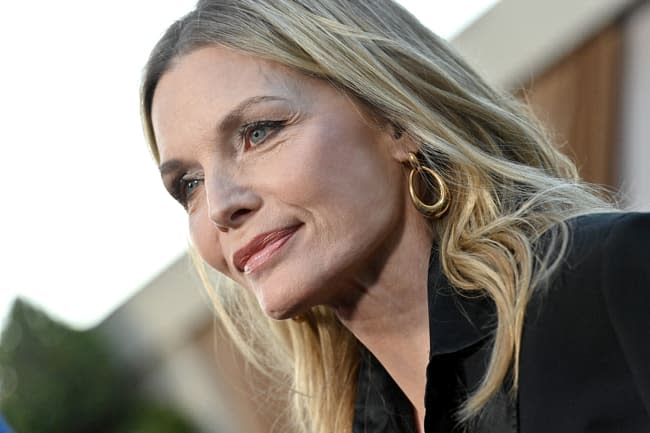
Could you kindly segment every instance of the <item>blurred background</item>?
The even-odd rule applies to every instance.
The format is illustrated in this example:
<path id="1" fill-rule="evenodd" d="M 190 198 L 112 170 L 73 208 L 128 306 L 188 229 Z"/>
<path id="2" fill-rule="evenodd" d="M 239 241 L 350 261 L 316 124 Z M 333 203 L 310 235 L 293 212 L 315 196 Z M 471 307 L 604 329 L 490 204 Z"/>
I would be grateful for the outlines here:
<path id="1" fill-rule="evenodd" d="M 269 402 L 263 380 L 248 371 L 213 319 L 208 300 L 185 252 L 187 243 L 184 211 L 165 194 L 139 128 L 138 89 L 140 74 L 148 53 L 167 26 L 193 6 L 190 0 L 95 3 L 71 0 L 1 3 L 0 50 L 2 57 L 0 72 L 0 144 L 3 150 L 3 202 L 0 220 L 0 412 L 18 433 L 71 432 L 127 433 L 170 432 L 271 432 L 279 409 Z M 537 115 L 546 122 L 564 151 L 574 158 L 586 179 L 617 191 L 620 201 L 630 209 L 650 211 L 650 7 L 650 0 L 470 0 L 436 1 L 414 0 L 400 2 L 434 31 L 447 39 L 488 81 L 529 101 Z"/>

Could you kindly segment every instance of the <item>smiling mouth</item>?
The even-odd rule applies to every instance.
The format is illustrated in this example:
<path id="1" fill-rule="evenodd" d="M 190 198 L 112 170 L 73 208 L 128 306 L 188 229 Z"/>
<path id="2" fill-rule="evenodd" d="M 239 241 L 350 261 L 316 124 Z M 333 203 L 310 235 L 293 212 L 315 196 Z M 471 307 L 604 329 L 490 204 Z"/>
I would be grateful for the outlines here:
<path id="1" fill-rule="evenodd" d="M 301 225 L 294 226 L 281 229 L 261 234 L 252 239 L 248 244 L 236 252 L 233 256 L 233 262 L 239 271 L 245 273 L 250 273 L 264 264 L 287 242 L 300 227 Z"/>

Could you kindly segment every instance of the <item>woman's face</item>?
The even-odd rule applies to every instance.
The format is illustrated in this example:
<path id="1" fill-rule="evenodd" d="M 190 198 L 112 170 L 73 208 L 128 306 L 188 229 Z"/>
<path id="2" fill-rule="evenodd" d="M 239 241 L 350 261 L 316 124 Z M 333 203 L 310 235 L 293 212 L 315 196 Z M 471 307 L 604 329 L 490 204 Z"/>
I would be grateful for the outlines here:
<path id="1" fill-rule="evenodd" d="M 405 165 L 408 149 L 388 125 L 380 125 L 350 97 L 323 81 L 307 77 L 280 65 L 220 47 L 200 48 L 179 58 L 159 82 L 153 99 L 152 122 L 160 156 L 161 173 L 166 189 L 187 208 L 192 243 L 207 263 L 254 292 L 266 313 L 275 318 L 286 318 L 319 304 L 335 304 L 352 295 L 346 293 L 377 272 L 401 232 L 406 213 L 413 209 L 407 199 Z"/>

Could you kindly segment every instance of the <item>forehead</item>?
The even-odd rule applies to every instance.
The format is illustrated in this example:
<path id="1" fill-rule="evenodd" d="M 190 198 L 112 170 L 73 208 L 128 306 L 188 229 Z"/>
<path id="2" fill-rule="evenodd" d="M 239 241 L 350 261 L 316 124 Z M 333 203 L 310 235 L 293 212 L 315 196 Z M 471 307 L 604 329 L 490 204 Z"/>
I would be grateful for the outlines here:
<path id="1" fill-rule="evenodd" d="M 242 91 L 254 92 L 260 89 L 268 89 L 272 87 L 278 90 L 296 90 L 292 87 L 307 79 L 306 77 L 282 65 L 249 54 L 218 46 L 209 46 L 194 50 L 174 60 L 170 69 L 160 78 L 155 95 L 171 88 L 181 88 L 186 92 L 196 90 L 203 92 L 210 88 L 214 89 L 214 95 L 219 95 L 226 99 L 231 99 L 240 95 Z"/>
<path id="2" fill-rule="evenodd" d="M 176 59 L 169 70 L 160 78 L 153 97 L 151 114 L 154 131 L 159 148 L 169 139 L 191 130 L 195 132 L 208 122 L 214 125 L 216 115 L 225 114 L 245 99 L 262 95 L 279 97 L 296 100 L 306 93 L 309 82 L 318 80 L 309 78 L 282 65 L 223 47 L 210 46 L 197 49 Z"/>

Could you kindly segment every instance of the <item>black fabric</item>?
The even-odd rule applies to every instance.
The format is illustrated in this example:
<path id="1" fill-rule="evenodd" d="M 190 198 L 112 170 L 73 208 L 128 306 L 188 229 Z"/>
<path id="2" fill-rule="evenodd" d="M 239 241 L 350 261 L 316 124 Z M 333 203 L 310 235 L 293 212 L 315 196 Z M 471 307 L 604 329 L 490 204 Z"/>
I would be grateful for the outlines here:
<path id="1" fill-rule="evenodd" d="M 428 286 L 430 356 L 426 374 L 427 382 L 425 393 L 425 430 L 435 432 L 459 432 L 463 430 L 454 419 L 459 406 L 471 391 L 477 389 L 488 364 L 491 337 L 496 325 L 496 310 L 494 304 L 487 296 L 469 297 L 453 288 L 444 275 L 440 267 L 438 251 L 434 246 L 429 263 Z M 489 431 L 508 433 L 515 430 L 508 429 L 509 422 L 515 413 L 515 406 L 509 403 L 505 393 L 500 392 L 498 397 L 493 400 L 484 416 L 475 421 L 474 428 L 489 427 Z"/>
<path id="2" fill-rule="evenodd" d="M 528 308 L 521 350 L 521 368 L 519 406 L 521 431 L 525 433 L 550 432 L 565 433 L 650 433 L 650 214 L 614 214 L 579 218 L 575 221 L 569 255 L 559 273 L 548 289 L 533 298 Z"/>
<path id="3" fill-rule="evenodd" d="M 425 432 L 519 433 L 650 433 L 650 251 L 650 214 L 613 213 L 579 217 L 570 222 L 571 238 L 568 252 L 561 267 L 547 287 L 536 291 L 528 306 L 521 347 L 519 391 L 516 402 L 507 394 L 508 382 L 490 401 L 480 417 L 468 426 L 457 427 L 453 415 L 460 402 L 478 386 L 487 366 L 496 316 L 493 303 L 487 298 L 467 298 L 452 288 L 441 271 L 435 248 L 430 259 L 428 288 L 429 300 L 430 358 L 427 370 Z M 412 408 L 409 401 L 371 353 L 364 351 L 361 361 L 353 433 L 398 433 L 415 431 Z"/>
<path id="4" fill-rule="evenodd" d="M 392 433 L 396 432 L 415 433 L 413 422 L 413 410 L 410 402 L 379 362 L 369 351 L 362 349 L 355 408 L 353 432 L 357 433 Z"/>
<path id="5" fill-rule="evenodd" d="M 460 293 L 451 286 L 441 270 L 437 248 L 433 247 L 429 262 L 428 285 L 430 357 L 458 352 L 483 340 L 494 330 L 496 323 L 496 311 L 493 302 L 486 296 L 467 297 Z"/>

